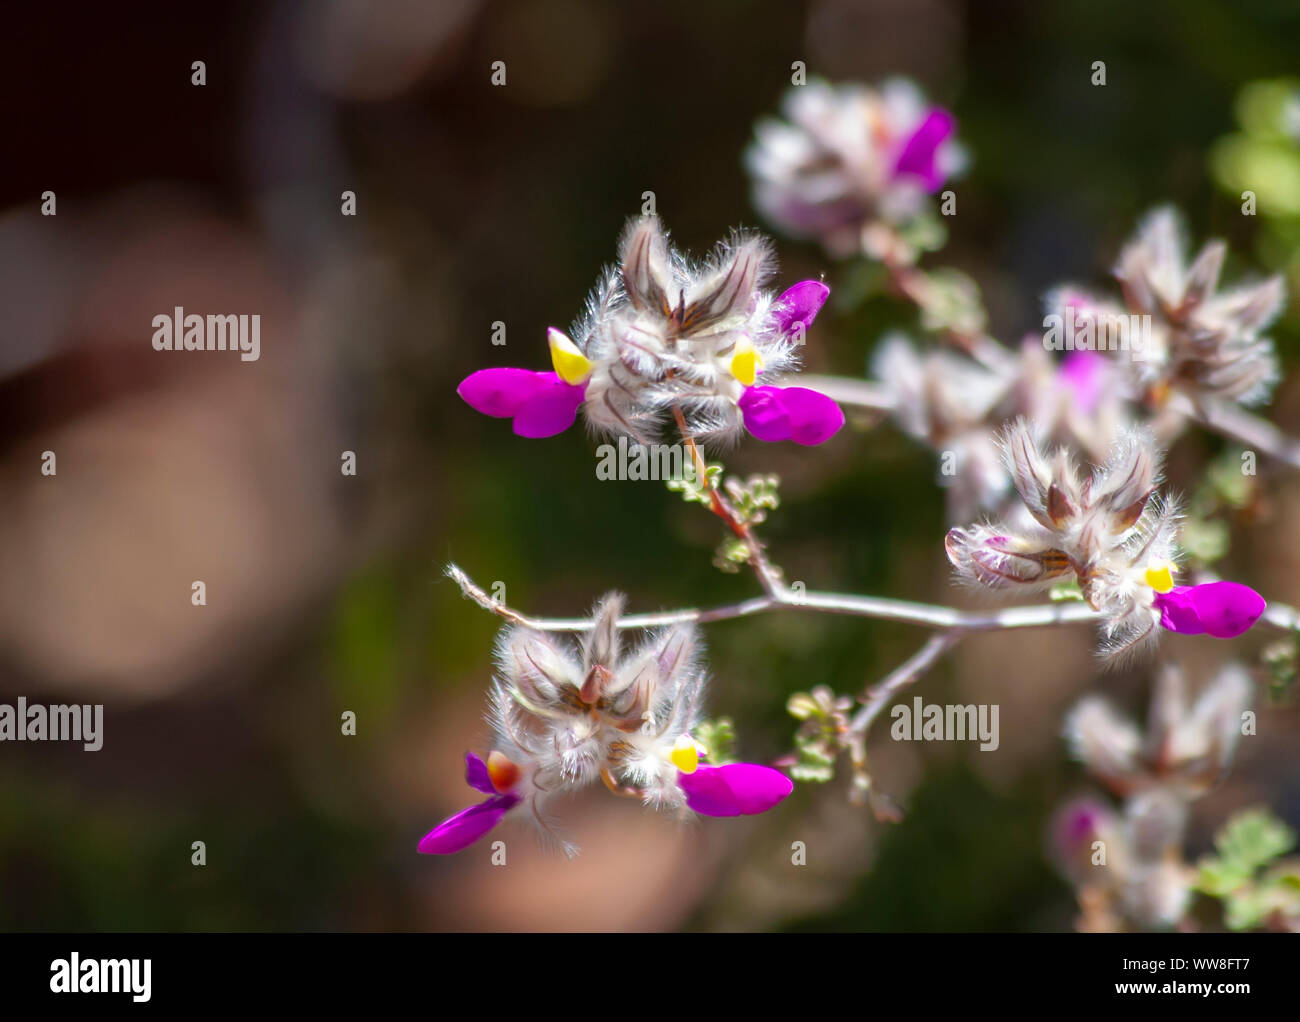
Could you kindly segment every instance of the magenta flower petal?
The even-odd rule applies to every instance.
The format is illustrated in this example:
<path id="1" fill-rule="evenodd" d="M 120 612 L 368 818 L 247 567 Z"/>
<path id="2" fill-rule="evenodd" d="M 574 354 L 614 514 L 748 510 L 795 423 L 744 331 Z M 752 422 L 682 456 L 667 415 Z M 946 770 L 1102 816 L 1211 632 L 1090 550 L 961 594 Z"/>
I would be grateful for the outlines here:
<path id="1" fill-rule="evenodd" d="M 511 417 L 519 413 L 527 403 L 545 389 L 549 381 L 555 374 L 516 368 L 492 368 L 477 371 L 463 380 L 457 388 L 458 395 L 477 411 L 493 417 Z"/>
<path id="2" fill-rule="evenodd" d="M 1192 601 L 1206 633 L 1219 638 L 1232 638 L 1249 630 L 1262 615 L 1267 605 L 1262 596 L 1246 585 L 1229 581 L 1219 581 L 1193 587 Z"/>
<path id="3" fill-rule="evenodd" d="M 466 768 L 466 781 L 469 786 L 488 795 L 497 795 L 496 790 L 492 783 L 486 763 L 472 752 L 466 752 L 465 756 Z"/>
<path id="4" fill-rule="evenodd" d="M 1073 877 L 1083 878 L 1096 869 L 1091 863 L 1094 841 L 1108 840 L 1117 826 L 1114 814 L 1107 805 L 1091 798 L 1073 800 L 1056 813 L 1052 830 L 1052 844 L 1057 864 Z"/>
<path id="5" fill-rule="evenodd" d="M 943 182 L 943 173 L 938 165 L 937 156 L 939 148 L 954 130 L 955 120 L 949 112 L 940 108 L 932 108 L 903 146 L 894 169 L 895 176 L 911 175 L 919 178 L 927 191 L 936 192 Z"/>
<path id="6" fill-rule="evenodd" d="M 1186 635 L 1209 634 L 1218 638 L 1234 638 L 1251 628 L 1268 606 L 1262 596 L 1247 586 L 1227 580 L 1193 586 L 1176 586 L 1168 593 L 1156 593 L 1154 604 L 1161 613 L 1160 625 L 1169 630 Z"/>
<path id="7" fill-rule="evenodd" d="M 757 814 L 769 810 L 787 797 L 793 791 L 793 783 L 789 777 L 775 769 L 755 764 L 738 763 L 719 766 L 700 765 L 692 774 L 678 773 L 678 784 L 686 795 L 687 805 L 694 811 L 703 815 L 722 817 Z"/>
<path id="8" fill-rule="evenodd" d="M 768 386 L 752 386 L 745 389 L 738 402 L 746 429 L 758 439 L 767 442 L 777 442 L 790 439 L 792 429 L 789 415 L 779 398 L 780 388 Z"/>
<path id="9" fill-rule="evenodd" d="M 1056 820 L 1056 840 L 1059 849 L 1064 852 L 1071 852 L 1095 839 L 1102 829 L 1102 822 L 1107 815 L 1106 808 L 1091 800 L 1078 800 L 1064 807 L 1058 814 Z"/>
<path id="10" fill-rule="evenodd" d="M 1059 369 L 1058 378 L 1069 389 L 1074 404 L 1082 414 L 1091 416 L 1102 396 L 1108 362 L 1106 357 L 1093 351 L 1079 349 L 1066 355 Z"/>
<path id="11" fill-rule="evenodd" d="M 751 386 L 745 390 L 738 402 L 746 428 L 755 437 L 766 442 L 789 440 L 804 446 L 820 444 L 836 433 L 845 423 L 843 412 L 831 398 L 810 389 L 797 387 Z"/>
<path id="12" fill-rule="evenodd" d="M 846 423 L 843 412 L 834 400 L 819 392 L 807 388 L 790 387 L 781 389 L 781 400 L 789 416 L 791 425 L 791 439 L 797 444 L 808 446 L 821 444 L 835 434 Z"/>
<path id="13" fill-rule="evenodd" d="M 537 374 L 546 380 L 526 401 L 514 417 L 513 430 L 517 435 L 529 438 L 541 438 L 555 435 L 569 428 L 574 422 L 577 412 L 585 397 L 586 384 L 572 385 L 565 382 L 554 372 Z"/>
<path id="14" fill-rule="evenodd" d="M 1152 604 L 1161 612 L 1160 626 L 1175 633 L 1187 635 L 1203 634 L 1205 629 L 1201 624 L 1190 599 L 1191 586 L 1176 586 L 1167 593 L 1156 593 Z"/>
<path id="15" fill-rule="evenodd" d="M 773 308 L 777 326 L 781 333 L 790 333 L 795 329 L 797 324 L 802 324 L 805 330 L 811 325 L 829 295 L 829 287 L 820 281 L 812 280 L 804 280 L 787 289 L 775 302 Z"/>
<path id="16" fill-rule="evenodd" d="M 499 823 L 504 814 L 520 800 L 514 795 L 497 795 L 477 805 L 471 806 L 445 820 L 427 834 L 419 843 L 418 850 L 420 854 L 449 854 L 457 852 L 474 843 Z"/>

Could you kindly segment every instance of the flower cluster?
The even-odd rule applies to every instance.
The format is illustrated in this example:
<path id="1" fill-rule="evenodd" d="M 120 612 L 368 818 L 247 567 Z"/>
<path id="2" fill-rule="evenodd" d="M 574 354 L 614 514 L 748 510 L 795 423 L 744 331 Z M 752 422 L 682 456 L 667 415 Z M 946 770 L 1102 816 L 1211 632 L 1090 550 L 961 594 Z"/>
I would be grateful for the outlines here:
<path id="1" fill-rule="evenodd" d="M 756 126 L 756 140 L 745 156 L 754 184 L 754 204 L 770 222 L 793 237 L 818 239 L 832 255 L 845 256 L 860 250 L 863 228 L 877 220 L 898 224 L 916 215 L 924 206 L 927 195 L 938 191 L 946 179 L 963 168 L 966 156 L 951 138 L 956 124 L 950 112 L 928 104 L 913 84 L 894 78 L 875 90 L 855 84 L 836 86 L 817 79 L 791 89 L 782 103 L 786 120 L 763 120 Z"/>
<path id="2" fill-rule="evenodd" d="M 1187 800 L 1207 792 L 1227 771 L 1240 738 L 1243 713 L 1251 707 L 1252 683 L 1242 668 L 1233 664 L 1221 671 L 1194 702 L 1188 700 L 1183 674 L 1175 664 L 1165 663 L 1157 676 L 1145 736 L 1133 722 L 1121 715 L 1101 697 L 1089 696 L 1082 700 L 1068 716 L 1064 730 L 1073 755 L 1114 793 L 1123 796 L 1157 787 L 1168 788 Z"/>
<path id="3" fill-rule="evenodd" d="M 621 240 L 619 266 L 606 272 L 588 301 L 587 313 L 568 334 L 551 327 L 548 338 L 554 372 L 508 368 L 479 370 L 462 381 L 457 393 L 482 414 L 513 418 L 515 433 L 527 437 L 553 436 L 571 426 L 580 408 L 591 428 L 645 442 L 671 412 L 697 438 L 729 438 L 743 427 L 760 440 L 816 445 L 830 438 L 844 424 L 843 412 L 829 397 L 805 388 L 770 385 L 796 367 L 803 336 L 830 292 L 823 283 L 806 279 L 776 297 L 764 288 L 775 267 L 770 245 L 762 236 L 737 232 L 703 263 L 694 263 L 671 248 L 657 216 L 646 216 L 630 221 Z"/>
<path id="4" fill-rule="evenodd" d="M 574 652 L 543 633 L 522 627 L 506 628 L 497 645 L 498 674 L 492 690 L 490 716 L 496 743 L 486 762 L 467 753 L 467 783 L 490 797 L 435 826 L 418 845 L 423 854 L 444 854 L 458 851 L 482 837 L 514 809 L 525 813 L 544 835 L 572 856 L 577 849 L 558 836 L 549 811 L 555 798 L 600 780 L 616 795 L 639 798 L 650 808 L 693 811 L 708 816 L 748 815 L 766 811 L 791 794 L 792 781 L 776 769 L 749 763 L 709 763 L 710 753 L 692 734 L 700 728 L 700 702 L 706 674 L 701 662 L 701 641 L 694 625 L 682 624 L 659 631 L 631 653 L 622 652 L 617 622 L 624 598 L 611 593 L 594 609 L 594 627 Z"/>
<path id="5" fill-rule="evenodd" d="M 1185 915 L 1197 873 L 1182 860 L 1182 846 L 1189 804 L 1210 789 L 1227 770 L 1242 732 L 1243 715 L 1250 705 L 1252 685 L 1242 668 L 1231 664 L 1191 703 L 1180 669 L 1166 664 L 1157 678 L 1145 734 L 1098 696 L 1085 698 L 1068 716 L 1065 731 L 1073 756 L 1125 803 L 1121 814 L 1097 799 L 1081 799 L 1066 806 L 1057 816 L 1055 846 L 1058 860 L 1078 888 L 1087 928 L 1116 929 L 1128 920 L 1143 926 L 1173 926 Z"/>
<path id="6" fill-rule="evenodd" d="M 1014 387 L 1018 412 L 1033 423 L 1046 440 L 1077 451 L 1094 463 L 1103 461 L 1123 433 L 1132 427 L 1127 390 L 1116 362 L 1094 351 L 1078 350 L 1066 354 L 1059 362 L 1055 361 L 1036 339 L 1029 339 L 1021 346 Z"/>
<path id="7" fill-rule="evenodd" d="M 1087 603 L 1104 616 L 1108 655 L 1127 653 L 1155 640 L 1157 626 L 1176 632 L 1230 638 L 1249 629 L 1265 610 L 1264 600 L 1249 587 L 1228 581 L 1178 587 L 1174 584 L 1177 507 L 1157 495 L 1161 459 L 1148 432 L 1132 429 L 1122 433 L 1107 461 L 1089 476 L 1082 476 L 1069 452 L 1059 448 L 1049 456 L 1039 448 L 1025 419 L 1019 419 L 1002 434 L 1005 464 L 1023 504 L 1024 522 L 973 525 L 950 530 L 944 544 L 960 581 L 985 590 L 1040 589 L 1074 579 Z"/>
<path id="8" fill-rule="evenodd" d="M 1117 364 L 1094 351 L 1072 351 L 1058 363 L 1036 339 L 1027 339 L 1020 349 L 996 364 L 985 365 L 964 354 L 941 348 L 922 351 L 900 334 L 887 335 L 873 356 L 872 371 L 894 398 L 893 418 L 904 432 L 942 456 L 937 483 L 947 491 L 949 521 L 964 522 L 981 513 L 1003 514 L 1012 481 L 1003 464 L 998 435 L 1000 425 L 1021 416 L 1035 422 L 1042 437 L 1100 461 L 1128 422 Z"/>
<path id="9" fill-rule="evenodd" d="M 989 369 L 952 351 L 940 349 L 921 352 L 901 335 L 889 335 L 878 347 L 872 361 L 873 372 L 894 398 L 894 416 L 901 430 L 936 452 L 943 452 L 948 463 L 941 464 L 937 482 L 947 490 L 950 520 L 963 520 L 980 511 L 998 508 L 1010 482 L 1002 467 L 992 425 L 1005 417 L 1015 376 L 1010 371 Z"/>
<path id="10" fill-rule="evenodd" d="M 1138 394 L 1159 405 L 1170 392 L 1178 389 L 1192 397 L 1220 397 L 1252 405 L 1266 400 L 1278 375 L 1271 340 L 1260 335 L 1280 313 L 1286 293 L 1281 275 L 1219 292 L 1218 283 L 1227 248 L 1220 240 L 1206 244 L 1188 266 L 1182 228 L 1173 209 L 1160 207 L 1143 220 L 1136 236 L 1123 248 L 1114 272 L 1122 290 L 1122 305 L 1067 288 L 1049 297 L 1049 305 L 1072 306 L 1072 320 L 1078 333 L 1092 335 L 1098 347 L 1121 347 L 1130 354 L 1126 361 Z"/>

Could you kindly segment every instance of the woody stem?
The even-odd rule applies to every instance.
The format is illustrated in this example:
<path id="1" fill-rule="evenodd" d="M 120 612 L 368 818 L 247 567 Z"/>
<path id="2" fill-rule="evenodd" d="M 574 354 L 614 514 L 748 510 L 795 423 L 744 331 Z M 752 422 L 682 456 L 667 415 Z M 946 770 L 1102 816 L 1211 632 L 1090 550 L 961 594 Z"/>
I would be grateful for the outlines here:
<path id="1" fill-rule="evenodd" d="M 875 718 L 887 706 L 891 703 L 897 693 L 911 684 L 966 635 L 965 629 L 949 629 L 933 634 L 920 649 L 879 683 L 869 688 L 864 695 L 862 708 L 855 714 L 850 725 L 850 732 L 864 735 Z"/>
<path id="2" fill-rule="evenodd" d="M 692 456 L 698 478 L 708 489 L 713 513 L 723 520 L 732 531 L 744 544 L 749 555 L 748 560 L 765 592 L 773 599 L 781 601 L 790 595 L 779 574 L 767 559 L 762 545 L 747 522 L 740 519 L 731 506 L 708 478 L 705 460 L 687 426 L 684 415 L 679 406 L 673 405 L 673 414 L 683 441 Z"/>
<path id="3" fill-rule="evenodd" d="M 761 595 L 734 603 L 705 608 L 688 608 L 657 613 L 634 614 L 620 617 L 615 624 L 620 629 L 649 629 L 690 622 L 703 624 L 752 616 L 775 610 L 791 610 L 837 614 L 890 621 L 938 630 L 994 631 L 1101 622 L 1104 617 L 1080 601 L 1003 608 L 995 611 L 967 611 L 945 606 L 863 595 L 815 591 L 796 594 L 787 588 L 774 595 Z M 456 564 L 447 564 L 444 573 L 456 583 L 464 595 L 484 609 L 512 623 L 543 632 L 589 632 L 596 623 L 591 617 L 555 618 L 529 616 L 490 596 Z M 1270 603 L 1259 622 L 1281 632 L 1300 631 L 1300 615 L 1294 608 L 1278 603 Z"/>
<path id="4" fill-rule="evenodd" d="M 889 276 L 892 286 L 899 295 L 914 304 L 922 312 L 935 308 L 939 300 L 931 279 L 913 263 L 899 254 L 903 246 L 896 232 L 881 225 L 875 225 L 884 241 L 884 250 L 879 259 Z M 946 324 L 941 332 L 948 341 L 988 368 L 997 369 L 1006 364 L 1007 352 L 998 341 L 983 331 L 962 329 Z"/>
<path id="5" fill-rule="evenodd" d="M 1300 468 L 1300 440 L 1283 432 L 1272 423 L 1230 402 L 1208 399 L 1195 402 L 1178 395 L 1173 406 L 1178 412 L 1208 431 L 1215 433 L 1292 468 Z M 875 381 L 830 375 L 804 374 L 801 382 L 830 396 L 841 405 L 878 413 L 892 411 L 896 406 L 896 400 L 883 385 Z"/>

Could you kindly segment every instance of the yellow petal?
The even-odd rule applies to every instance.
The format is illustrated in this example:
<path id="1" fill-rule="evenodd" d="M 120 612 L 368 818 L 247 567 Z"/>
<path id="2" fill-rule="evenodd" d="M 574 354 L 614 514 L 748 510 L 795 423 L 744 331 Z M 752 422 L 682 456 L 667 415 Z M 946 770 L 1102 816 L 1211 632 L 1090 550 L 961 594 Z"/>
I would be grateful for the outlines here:
<path id="1" fill-rule="evenodd" d="M 736 344 L 730 367 L 731 373 L 738 381 L 746 386 L 753 386 L 758 370 L 762 368 L 763 362 L 761 357 L 748 338 L 743 338 Z"/>
<path id="2" fill-rule="evenodd" d="M 1159 593 L 1168 593 L 1174 586 L 1170 563 L 1163 561 L 1153 561 L 1147 566 L 1144 577 L 1147 584 Z"/>
<path id="3" fill-rule="evenodd" d="M 561 379 L 570 384 L 580 384 L 590 375 L 594 365 L 564 333 L 551 327 L 548 331 L 548 342 L 554 369 Z"/>
<path id="4" fill-rule="evenodd" d="M 670 761 L 683 773 L 692 774 L 697 770 L 699 762 L 699 753 L 696 742 L 688 735 L 682 735 L 677 740 L 672 751 L 669 756 Z"/>

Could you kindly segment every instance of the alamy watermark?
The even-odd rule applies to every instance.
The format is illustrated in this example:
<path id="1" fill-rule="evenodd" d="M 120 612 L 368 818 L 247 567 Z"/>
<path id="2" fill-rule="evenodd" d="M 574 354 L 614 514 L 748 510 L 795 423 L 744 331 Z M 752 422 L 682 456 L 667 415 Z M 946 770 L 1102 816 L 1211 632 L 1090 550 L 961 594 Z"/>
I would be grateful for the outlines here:
<path id="1" fill-rule="evenodd" d="M 1073 304 L 1066 304 L 1064 314 L 1050 313 L 1043 320 L 1044 333 L 1043 340 L 1044 349 L 1058 351 L 1127 351 L 1134 361 L 1144 361 L 1151 346 L 1152 321 L 1150 315 L 1113 313 L 1103 310 L 1090 310 L 1078 312 Z"/>
<path id="2" fill-rule="evenodd" d="M 183 307 L 176 306 L 172 314 L 156 314 L 151 321 L 153 326 L 152 347 L 159 351 L 239 351 L 241 361 L 257 361 L 260 356 L 260 314 L 214 315 L 185 314 Z"/>
<path id="3" fill-rule="evenodd" d="M 49 986 L 52 993 L 121 993 L 130 994 L 134 1003 L 148 1002 L 151 997 L 151 959 L 84 959 L 75 951 L 67 958 L 54 959 L 50 965 L 51 977 Z"/>
<path id="4" fill-rule="evenodd" d="M 891 709 L 890 714 L 894 721 L 890 730 L 891 737 L 897 741 L 980 741 L 980 751 L 995 751 L 999 746 L 999 704 L 924 704 L 921 696 L 916 696 L 911 706 L 901 702 Z"/>
<path id="5" fill-rule="evenodd" d="M 0 741 L 65 741 L 82 742 L 85 751 L 100 751 L 103 743 L 102 719 L 103 704 L 65 705 L 28 704 L 26 697 L 19 697 L 16 705 L 0 704 Z"/>
<path id="6" fill-rule="evenodd" d="M 642 444 L 629 441 L 627 437 L 619 437 L 617 444 L 605 443 L 596 448 L 597 457 L 596 476 L 597 480 L 670 481 L 696 482 L 698 475 L 694 458 L 684 444 Z"/>

